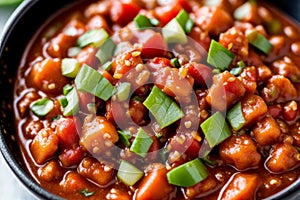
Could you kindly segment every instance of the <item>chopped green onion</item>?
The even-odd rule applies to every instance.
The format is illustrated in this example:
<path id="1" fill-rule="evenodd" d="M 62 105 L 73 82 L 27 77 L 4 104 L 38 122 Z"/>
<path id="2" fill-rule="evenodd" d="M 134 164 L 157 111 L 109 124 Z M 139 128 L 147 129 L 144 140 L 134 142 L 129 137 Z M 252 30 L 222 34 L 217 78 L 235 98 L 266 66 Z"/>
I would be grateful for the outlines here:
<path id="1" fill-rule="evenodd" d="M 227 114 L 227 118 L 232 127 L 235 131 L 237 131 L 243 127 L 246 121 L 245 120 L 244 116 L 242 112 L 241 102 L 238 102 L 231 108 Z"/>
<path id="2" fill-rule="evenodd" d="M 131 146 L 130 145 L 130 141 L 129 141 L 132 137 L 132 133 L 131 135 L 130 131 L 125 131 L 127 130 L 123 131 L 119 130 L 118 132 L 119 138 L 122 143 L 123 144 L 127 147 Z"/>
<path id="3" fill-rule="evenodd" d="M 220 143 L 230 136 L 231 136 L 231 132 L 225 120 L 225 119 L 221 113 L 222 112 L 217 112 L 211 116 L 207 119 L 200 125 L 203 132 L 210 147 L 212 148 Z"/>
<path id="4" fill-rule="evenodd" d="M 268 33 L 273 34 L 279 34 L 281 32 L 282 28 L 280 21 L 279 21 L 275 19 L 270 20 L 272 21 L 267 22 L 267 27 Z"/>
<path id="5" fill-rule="evenodd" d="M 86 32 L 78 38 L 77 43 L 77 45 L 81 48 L 86 47 L 84 46 L 90 45 L 96 47 L 98 47 L 102 45 L 106 40 L 109 36 L 109 34 L 105 31 L 106 30 L 102 28 L 100 29 L 96 29 L 90 30 Z"/>
<path id="6" fill-rule="evenodd" d="M 133 99 L 134 100 L 141 102 L 144 100 L 142 98 L 138 96 L 134 96 Z"/>
<path id="7" fill-rule="evenodd" d="M 91 192 L 86 188 L 86 189 L 80 191 L 81 194 L 86 197 L 89 197 L 95 194 L 95 191 Z"/>
<path id="8" fill-rule="evenodd" d="M 79 110 L 79 99 L 76 88 L 73 88 L 66 96 L 67 102 L 68 102 L 66 106 L 65 105 L 63 115 L 66 116 L 71 116 L 76 114 Z"/>
<path id="9" fill-rule="evenodd" d="M 62 107 L 65 108 L 67 106 L 68 102 L 69 101 L 65 98 L 67 97 L 61 97 L 60 99 L 59 97 L 59 102 Z"/>
<path id="10" fill-rule="evenodd" d="M 147 154 L 153 142 L 153 139 L 140 127 L 136 136 L 130 148 L 130 152 L 131 151 L 141 156 L 142 157 L 146 157 Z"/>
<path id="11" fill-rule="evenodd" d="M 63 94 L 66 96 L 73 88 L 73 86 L 69 84 L 68 84 L 64 86 L 63 90 Z"/>
<path id="12" fill-rule="evenodd" d="M 154 117 L 161 128 L 163 128 L 169 125 L 182 118 L 184 115 L 182 111 L 174 101 L 164 93 L 156 86 L 154 86 L 151 92 L 147 98 L 143 103 L 149 110 Z"/>
<path id="13" fill-rule="evenodd" d="M 170 61 L 171 65 L 176 68 L 180 68 L 181 66 L 178 59 L 176 58 L 172 58 Z"/>
<path id="14" fill-rule="evenodd" d="M 118 101 L 126 101 L 124 100 L 128 99 L 129 95 L 130 95 L 131 85 L 129 82 L 122 82 L 121 84 L 117 86 L 116 90 L 116 94 L 115 94 L 117 98 Z"/>
<path id="15" fill-rule="evenodd" d="M 246 65 L 244 62 L 245 61 L 240 60 L 242 61 L 240 61 L 237 63 L 237 67 L 236 68 L 232 68 L 230 71 L 231 74 L 235 76 L 238 76 L 242 71 Z"/>
<path id="16" fill-rule="evenodd" d="M 256 30 L 251 30 L 247 32 L 246 31 L 246 35 L 248 39 L 250 44 L 251 44 L 258 49 L 264 53 L 268 55 L 270 52 L 273 46 L 272 45 L 263 35 Z"/>
<path id="17" fill-rule="evenodd" d="M 207 178 L 208 174 L 208 173 L 205 166 L 201 161 L 199 158 L 197 158 L 193 160 L 183 164 L 173 169 L 167 173 L 167 179 L 170 184 L 182 187 L 189 187 L 194 185 L 202 181 Z"/>
<path id="18" fill-rule="evenodd" d="M 62 75 L 63 75 L 69 78 L 75 78 L 80 68 L 80 64 L 78 60 L 73 58 L 66 58 L 62 59 L 61 67 L 62 71 Z"/>
<path id="19" fill-rule="evenodd" d="M 210 46 L 207 59 L 207 62 L 213 66 L 221 70 L 222 71 L 226 70 L 232 62 L 234 58 L 235 55 L 219 43 L 214 40 L 212 40 Z"/>
<path id="20" fill-rule="evenodd" d="M 114 55 L 114 50 L 115 52 L 116 45 L 111 38 L 108 38 L 104 43 L 99 49 L 96 54 L 96 56 L 102 64 L 103 64 L 108 61 L 111 60 L 113 55 Z"/>
<path id="21" fill-rule="evenodd" d="M 88 103 L 87 106 L 88 111 L 93 114 L 96 114 L 97 112 L 97 108 L 95 103 Z"/>
<path id="22" fill-rule="evenodd" d="M 112 68 L 112 62 L 110 61 L 108 61 L 102 65 L 101 68 L 102 69 L 106 71 L 110 71 Z"/>
<path id="23" fill-rule="evenodd" d="M 111 97 L 113 93 L 114 87 L 107 79 L 94 69 L 85 64 L 84 64 L 79 71 L 75 79 L 75 84 L 78 90 L 93 94 L 94 95 L 103 100 L 106 101 Z"/>
<path id="24" fill-rule="evenodd" d="M 144 172 L 139 169 L 135 166 L 128 162 L 124 160 L 121 160 L 121 162 L 118 171 L 117 175 L 118 179 L 122 181 L 125 185 L 130 186 L 134 185 L 135 183 L 141 179 L 144 174 Z"/>
<path id="25" fill-rule="evenodd" d="M 149 19 L 152 25 L 154 26 L 158 26 L 160 23 L 161 22 L 157 19 L 155 18 L 151 18 Z"/>
<path id="26" fill-rule="evenodd" d="M 213 74 L 218 74 L 222 72 L 220 69 L 214 69 L 212 70 Z"/>
<path id="27" fill-rule="evenodd" d="M 183 8 L 176 17 L 176 19 L 181 26 L 184 30 L 186 34 L 190 33 L 194 25 L 194 22 L 190 17 L 189 15 Z"/>
<path id="28" fill-rule="evenodd" d="M 162 28 L 162 34 L 164 39 L 169 43 L 177 43 L 184 44 L 188 42 L 188 40 L 184 30 L 181 26 L 179 22 L 174 18 L 166 25 Z"/>
<path id="29" fill-rule="evenodd" d="M 218 163 L 215 161 L 213 161 L 209 159 L 209 155 L 210 151 L 206 151 L 203 153 L 203 157 L 201 159 L 205 162 L 211 165 L 215 165 Z"/>
<path id="30" fill-rule="evenodd" d="M 47 115 L 47 114 L 51 112 L 51 111 L 54 107 L 54 102 L 51 100 L 45 97 L 46 98 L 42 98 L 34 102 L 30 105 L 30 108 L 34 114 L 40 117 L 43 117 Z"/>
<path id="31" fill-rule="evenodd" d="M 253 7 L 252 3 L 248 1 L 248 2 L 245 3 L 239 7 L 234 11 L 233 15 L 236 20 L 241 20 L 245 18 L 250 12 L 251 14 L 252 5 Z"/>
<path id="32" fill-rule="evenodd" d="M 77 47 L 70 47 L 68 50 L 68 57 L 74 57 L 78 55 L 81 50 L 81 48 Z"/>
<path id="33" fill-rule="evenodd" d="M 139 30 L 142 30 L 146 28 L 152 27 L 152 24 L 149 18 L 144 15 L 140 14 L 139 14 L 133 19 L 135 20 L 133 20 L 136 26 Z"/>

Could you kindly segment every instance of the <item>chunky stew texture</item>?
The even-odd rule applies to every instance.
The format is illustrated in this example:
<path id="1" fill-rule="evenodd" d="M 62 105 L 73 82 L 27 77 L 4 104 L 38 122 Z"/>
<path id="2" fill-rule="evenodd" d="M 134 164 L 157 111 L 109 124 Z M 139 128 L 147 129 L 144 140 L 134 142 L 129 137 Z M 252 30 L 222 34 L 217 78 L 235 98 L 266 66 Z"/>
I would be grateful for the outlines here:
<path id="1" fill-rule="evenodd" d="M 103 0 L 99 1 L 83 1 L 63 10 L 49 20 L 32 40 L 25 53 L 17 75 L 15 87 L 15 109 L 19 141 L 24 159 L 24 165 L 32 177 L 43 187 L 53 193 L 67 199 L 147 200 L 152 199 L 262 199 L 277 193 L 299 179 L 300 167 L 300 27 L 265 2 L 250 0 L 176 0 L 172 1 L 154 0 Z"/>

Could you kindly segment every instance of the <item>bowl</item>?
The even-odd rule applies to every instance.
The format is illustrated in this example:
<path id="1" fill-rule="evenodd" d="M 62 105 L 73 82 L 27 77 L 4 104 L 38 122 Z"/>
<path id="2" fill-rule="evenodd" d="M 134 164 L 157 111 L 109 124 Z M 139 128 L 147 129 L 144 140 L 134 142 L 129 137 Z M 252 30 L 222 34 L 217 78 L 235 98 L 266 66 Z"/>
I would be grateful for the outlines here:
<path id="1" fill-rule="evenodd" d="M 16 176 L 28 189 L 32 193 L 39 198 L 57 200 L 62 198 L 51 193 L 42 188 L 38 183 L 29 176 L 23 166 L 24 166 L 20 149 L 17 143 L 16 134 L 16 128 L 14 122 L 14 115 L 13 94 L 14 82 L 17 69 L 21 61 L 22 55 L 29 41 L 36 32 L 49 17 L 60 9 L 74 2 L 73 0 L 56 1 L 54 4 L 52 0 L 36 0 L 34 1 L 24 1 L 15 11 L 9 19 L 5 26 L 3 33 L 0 39 L 0 85 L 1 91 L 0 100 L 1 104 L 0 123 L 0 149 L 6 161 L 13 172 Z M 294 19 L 300 21 L 300 3 L 296 0 L 291 0 L 287 2 L 284 0 L 271 1 L 271 3 L 275 5 L 287 13 Z M 300 199 L 300 179 L 299 179 L 284 190 L 268 198 L 269 199 Z"/>

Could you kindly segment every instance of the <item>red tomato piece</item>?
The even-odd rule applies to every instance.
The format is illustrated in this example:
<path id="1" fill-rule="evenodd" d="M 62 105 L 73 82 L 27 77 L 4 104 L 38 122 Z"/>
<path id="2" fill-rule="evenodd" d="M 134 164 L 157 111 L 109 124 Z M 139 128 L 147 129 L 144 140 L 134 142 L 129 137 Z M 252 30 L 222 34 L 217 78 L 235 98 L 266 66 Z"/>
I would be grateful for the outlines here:
<path id="1" fill-rule="evenodd" d="M 78 147 L 70 149 L 65 149 L 59 156 L 59 158 L 61 162 L 64 167 L 69 167 L 78 165 L 80 163 L 84 156 L 84 153 L 82 149 L 78 145 Z"/>
<path id="2" fill-rule="evenodd" d="M 73 145 L 77 145 L 79 140 L 79 135 L 78 135 L 81 131 L 81 125 L 79 120 L 77 117 L 73 116 L 73 117 L 64 118 L 60 118 L 57 123 L 56 132 L 57 136 L 59 137 L 60 143 L 63 148 L 70 148 L 75 146 Z"/>
<path id="3" fill-rule="evenodd" d="M 197 85 L 207 86 L 211 86 L 210 85 L 212 81 L 213 72 L 212 71 L 209 67 L 203 64 L 196 63 L 192 62 L 194 63 L 189 63 L 184 66 L 188 68 L 188 73 L 194 78 L 196 86 Z"/>
<path id="4" fill-rule="evenodd" d="M 113 6 L 112 4 L 113 9 L 110 10 L 110 14 L 111 20 L 115 23 L 119 24 L 120 26 L 124 26 L 133 20 L 134 17 L 139 13 L 140 9 L 140 7 L 139 7 L 133 3 L 125 3 L 118 1 L 113 1 Z"/>

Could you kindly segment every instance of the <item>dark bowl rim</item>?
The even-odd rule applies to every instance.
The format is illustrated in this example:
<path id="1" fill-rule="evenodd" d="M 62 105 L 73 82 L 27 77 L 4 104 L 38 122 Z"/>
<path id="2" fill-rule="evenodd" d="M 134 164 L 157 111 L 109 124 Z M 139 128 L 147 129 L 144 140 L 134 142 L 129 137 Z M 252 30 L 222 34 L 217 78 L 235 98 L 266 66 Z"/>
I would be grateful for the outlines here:
<path id="1" fill-rule="evenodd" d="M 64 199 L 48 191 L 42 187 L 28 175 L 28 173 L 24 170 L 13 156 L 5 140 L 3 131 L 0 125 L 0 151 L 7 164 L 14 174 L 22 183 L 27 189 L 31 193 L 37 197 L 45 199 L 54 200 L 62 200 Z M 16 8 L 11 15 L 5 24 L 0 37 L 0 58 L 5 50 L 5 45 L 7 41 L 9 36 L 15 27 L 20 21 L 25 14 L 39 1 L 37 0 L 25 0 L 18 6 Z M 300 177 L 296 181 L 286 188 L 275 194 L 265 199 L 266 200 L 279 200 L 284 198 L 287 199 L 291 198 L 300 187 Z M 298 20 L 293 16 L 285 11 L 280 10 L 281 12 L 286 14 L 290 20 L 292 20 L 300 25 L 300 20 Z M 298 194 L 300 198 L 300 192 L 296 193 Z M 2 123 L 1 119 L 0 123 Z"/>

